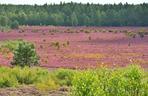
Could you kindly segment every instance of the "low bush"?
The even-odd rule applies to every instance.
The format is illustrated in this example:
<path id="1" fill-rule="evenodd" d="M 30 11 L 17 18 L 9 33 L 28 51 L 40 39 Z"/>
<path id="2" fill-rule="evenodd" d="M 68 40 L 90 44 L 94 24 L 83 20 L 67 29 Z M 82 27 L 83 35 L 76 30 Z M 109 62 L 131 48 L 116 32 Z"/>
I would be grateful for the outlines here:
<path id="1" fill-rule="evenodd" d="M 75 75 L 72 85 L 73 85 L 72 90 L 72 96 L 105 96 L 104 93 L 103 89 L 99 88 L 101 87 L 97 85 L 99 85 L 99 81 L 97 76 L 94 72 L 88 71 L 83 71 L 85 72 L 81 72 Z"/>
<path id="2" fill-rule="evenodd" d="M 143 70 L 139 67 L 134 65 L 132 65 L 126 68 L 121 68 L 112 70 L 104 68 L 97 70 L 93 71 L 95 70 L 84 71 L 80 73 L 75 75 L 74 78 L 72 85 L 73 90 L 72 91 L 72 95 L 75 96 L 147 96 L 148 86 L 148 79 L 145 80 L 146 77 L 143 75 L 145 75 Z"/>
<path id="3" fill-rule="evenodd" d="M 59 88 L 59 85 L 57 84 L 56 83 L 54 80 L 49 77 L 45 79 L 40 82 L 39 82 L 35 84 L 36 88 L 42 91 L 44 91 L 55 90 Z"/>
<path id="4" fill-rule="evenodd" d="M 32 70 L 27 67 L 25 67 L 21 69 L 19 68 L 21 67 L 16 67 L 12 69 L 12 74 L 17 80 L 19 84 L 34 84 L 32 83 L 37 82 L 38 76 L 37 78 L 38 74 L 37 76 L 37 71 L 36 70 Z"/>
<path id="5" fill-rule="evenodd" d="M 54 89 L 58 88 L 58 84 L 55 83 L 54 79 L 52 79 L 48 70 L 42 68 L 34 67 L 31 68 L 27 67 L 22 68 L 20 67 L 9 68 L 5 67 L 0 67 L 0 88 L 9 87 L 16 87 L 20 85 L 28 85 L 32 84 L 36 86 L 38 89 L 45 90 L 50 89 Z"/>
<path id="6" fill-rule="evenodd" d="M 10 68 L 7 68 L 4 67 L 0 68 L 0 88 L 10 87 L 14 87 L 18 86 L 18 82 L 15 77 L 11 75 L 11 73 Z"/>
<path id="7" fill-rule="evenodd" d="M 76 71 L 68 69 L 60 69 L 52 71 L 49 71 L 46 69 L 35 67 L 13 67 L 15 68 L 0 67 L 0 88 L 11 87 L 16 87 L 20 85 L 33 85 L 38 89 L 44 91 L 51 90 L 55 90 L 62 86 L 67 86 L 71 88 L 71 95 L 74 96 L 147 96 L 148 92 L 148 72 L 145 72 L 143 69 L 136 65 L 131 65 L 125 68 L 110 69 L 106 68 L 101 68 L 93 70 L 82 70 Z"/>
<path id="8" fill-rule="evenodd" d="M 18 86 L 18 82 L 17 82 L 16 78 L 7 73 L 8 74 L 0 74 L 0 88 L 10 87 L 14 87 Z"/>
<path id="9" fill-rule="evenodd" d="M 11 51 L 13 52 L 18 46 L 19 43 L 24 42 L 23 40 L 10 40 L 12 41 L 9 40 L 7 41 L 0 42 L 0 48 L 7 48 Z"/>
<path id="10" fill-rule="evenodd" d="M 12 22 L 10 26 L 12 29 L 18 29 L 19 27 L 19 22 L 15 20 L 15 21 Z"/>
<path id="11" fill-rule="evenodd" d="M 57 83 L 58 84 L 62 86 L 66 86 L 65 85 L 67 86 L 71 86 L 72 84 L 73 77 L 75 73 L 75 71 L 67 69 L 59 69 L 55 71 L 54 71 L 52 75 L 52 76 Z"/>

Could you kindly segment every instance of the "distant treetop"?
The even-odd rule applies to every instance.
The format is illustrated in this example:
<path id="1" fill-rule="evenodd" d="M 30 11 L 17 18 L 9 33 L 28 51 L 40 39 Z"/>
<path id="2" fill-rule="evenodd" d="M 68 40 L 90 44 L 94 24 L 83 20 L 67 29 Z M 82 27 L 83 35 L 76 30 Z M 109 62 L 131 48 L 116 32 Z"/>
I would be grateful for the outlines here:
<path id="1" fill-rule="evenodd" d="M 46 25 L 75 26 L 148 26 L 148 4 L 145 3 L 136 5 L 130 4 L 121 4 L 123 3 L 117 4 L 107 4 L 103 5 L 99 4 L 86 4 L 76 3 L 70 2 L 72 3 L 64 3 L 48 5 L 49 4 L 39 5 L 0 5 L 0 26 L 3 26 L 18 27 L 14 25 Z"/>

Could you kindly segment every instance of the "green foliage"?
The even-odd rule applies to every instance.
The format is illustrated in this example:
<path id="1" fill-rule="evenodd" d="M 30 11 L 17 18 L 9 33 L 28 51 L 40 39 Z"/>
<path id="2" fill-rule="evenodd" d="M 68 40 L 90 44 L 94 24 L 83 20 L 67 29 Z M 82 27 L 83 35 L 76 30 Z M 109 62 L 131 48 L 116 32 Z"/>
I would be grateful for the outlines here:
<path id="1" fill-rule="evenodd" d="M 5 67 L 1 68 L 0 69 L 0 88 L 9 87 L 14 87 L 18 86 L 18 82 L 17 82 L 16 78 L 11 75 L 11 70 L 10 72 L 9 68 L 3 68 Z"/>
<path id="2" fill-rule="evenodd" d="M 8 68 L 4 67 L 0 67 L 0 88 L 9 87 L 16 87 L 20 85 L 28 85 L 32 84 L 36 87 L 41 90 L 48 90 L 55 89 L 59 87 L 50 76 L 50 74 L 48 70 L 42 68 L 34 67 L 31 68 L 27 67 L 22 68 L 20 67 Z"/>
<path id="3" fill-rule="evenodd" d="M 23 40 L 10 40 L 12 41 L 9 40 L 7 41 L 0 42 L 0 48 L 7 48 L 11 51 L 14 52 L 14 49 L 15 51 L 18 46 L 18 44 L 24 42 Z"/>
<path id="4" fill-rule="evenodd" d="M 14 29 L 18 29 L 19 27 L 19 22 L 15 20 L 15 22 L 14 20 L 11 24 L 11 28 Z"/>
<path id="5" fill-rule="evenodd" d="M 112 70 L 104 68 L 97 70 L 94 71 L 94 70 L 85 71 L 75 75 L 74 78 L 72 85 L 73 85 L 73 93 L 72 91 L 73 96 L 146 96 L 148 88 L 147 90 L 148 79 L 145 80 L 144 74 L 145 75 L 143 70 L 139 67 L 134 65 L 132 65 L 128 67 L 127 68 L 117 69 Z"/>
<path id="6" fill-rule="evenodd" d="M 6 16 L 2 16 L 4 15 L 0 16 L 0 25 L 3 26 L 9 26 L 7 25 L 11 22 L 8 21 L 10 21 L 8 17 Z"/>
<path id="7" fill-rule="evenodd" d="M 55 71 L 53 75 L 53 78 L 55 78 L 55 80 L 58 84 L 62 86 L 66 85 L 67 86 L 71 86 L 72 84 L 72 80 L 75 72 L 73 70 L 65 69 L 59 69 Z"/>
<path id="8" fill-rule="evenodd" d="M 71 25 L 73 26 L 77 26 L 78 24 L 78 20 L 77 15 L 73 12 L 70 19 L 71 19 Z"/>
<path id="9" fill-rule="evenodd" d="M 31 67 L 16 67 L 12 68 L 4 67 L 0 67 L 0 88 L 11 87 L 16 87 L 23 84 L 28 85 L 33 85 L 38 89 L 42 91 L 55 90 L 59 88 L 61 86 L 67 86 L 71 87 L 72 91 L 71 89 L 72 96 L 147 96 L 148 92 L 148 74 L 146 70 L 146 73 L 143 69 L 136 65 L 131 65 L 125 68 L 119 68 L 115 69 L 101 68 L 93 70 L 82 70 L 76 71 L 68 69 L 60 69 L 52 71 L 48 71 L 48 69 L 46 69 L 35 67 L 29 68 Z"/>
<path id="10" fill-rule="evenodd" d="M 26 42 L 22 42 L 20 43 L 19 43 L 17 48 L 15 49 L 14 54 L 13 61 L 10 63 L 13 65 L 17 65 L 22 67 L 27 66 L 33 66 L 38 64 L 39 59 L 34 46 L 33 44 Z"/>
<path id="11" fill-rule="evenodd" d="M 65 69 L 61 69 L 50 72 L 46 69 L 35 67 L 22 67 L 24 68 L 20 67 L 15 67 L 11 68 L 5 67 L 0 67 L 0 88 L 9 87 L 16 87 L 20 85 L 30 85 L 30 84 L 35 86 L 38 89 L 42 91 L 54 90 L 59 88 L 61 86 L 71 86 L 71 82 L 74 75 L 74 71 L 72 70 Z"/>
<path id="12" fill-rule="evenodd" d="M 50 78 L 46 78 L 44 81 L 42 80 L 43 81 L 35 84 L 36 88 L 42 91 L 44 91 L 55 90 L 59 88 L 59 84 L 58 86 L 55 81 L 49 77 Z"/>
<path id="13" fill-rule="evenodd" d="M 14 87 L 18 86 L 18 84 L 17 80 L 13 77 L 11 75 L 7 74 L 4 75 L 0 74 L 1 78 L 0 79 L 0 88 L 10 87 Z"/>
<path id="14" fill-rule="evenodd" d="M 98 86 L 99 82 L 97 75 L 90 71 L 84 71 L 84 72 L 76 74 L 73 81 L 72 86 L 73 84 L 72 91 L 73 89 L 72 96 L 105 96 L 104 92 L 102 91 L 104 90 L 99 87 L 101 86 Z"/>
<path id="15" fill-rule="evenodd" d="M 133 4 L 107 4 L 103 5 L 99 4 L 85 4 L 79 3 L 79 4 L 71 2 L 72 3 L 61 3 L 58 5 L 46 5 L 46 8 L 45 5 L 0 5 L 0 13 L 1 11 L 0 18 L 0 26 L 9 26 L 12 28 L 18 28 L 18 25 L 55 25 L 74 26 L 148 26 L 148 18 L 147 20 L 148 14 L 148 4 L 144 3 L 144 4 L 133 5 Z"/>
<path id="16" fill-rule="evenodd" d="M 37 77 L 38 79 L 36 72 L 37 74 L 36 70 L 31 70 L 27 67 L 25 67 L 21 69 L 19 68 L 21 67 L 16 67 L 12 69 L 12 73 L 17 80 L 19 84 L 32 84 L 37 81 Z"/>

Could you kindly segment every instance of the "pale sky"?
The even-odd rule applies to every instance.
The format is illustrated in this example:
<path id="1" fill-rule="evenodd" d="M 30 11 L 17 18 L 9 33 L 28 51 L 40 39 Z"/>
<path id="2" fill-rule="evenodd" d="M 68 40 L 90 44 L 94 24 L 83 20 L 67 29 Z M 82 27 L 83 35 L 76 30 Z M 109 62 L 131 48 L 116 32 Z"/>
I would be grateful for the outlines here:
<path id="1" fill-rule="evenodd" d="M 0 4 L 37 4 L 41 5 L 47 3 L 47 4 L 54 3 L 58 4 L 61 2 L 59 1 L 66 2 L 72 2 L 70 1 L 81 3 L 79 2 L 84 3 L 88 3 L 86 2 L 93 3 L 108 4 L 112 4 L 117 3 L 117 4 L 121 2 L 124 3 L 128 2 L 130 4 L 134 4 L 145 3 L 143 2 L 148 3 L 148 0 L 0 0 Z"/>

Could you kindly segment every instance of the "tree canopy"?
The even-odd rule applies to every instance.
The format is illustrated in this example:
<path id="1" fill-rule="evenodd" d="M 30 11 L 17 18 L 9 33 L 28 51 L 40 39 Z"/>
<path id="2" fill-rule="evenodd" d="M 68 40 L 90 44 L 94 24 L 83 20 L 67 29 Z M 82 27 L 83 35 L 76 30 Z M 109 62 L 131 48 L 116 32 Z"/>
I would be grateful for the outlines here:
<path id="1" fill-rule="evenodd" d="M 148 4 L 145 3 L 136 5 L 130 4 L 121 4 L 123 3 L 117 4 L 107 4 L 103 5 L 99 4 L 86 4 L 76 3 L 70 2 L 72 3 L 65 3 L 46 5 L 48 4 L 40 5 L 7 5 L 1 4 L 0 7 L 0 26 L 10 26 L 14 23 L 12 22 L 16 22 L 20 25 L 51 25 L 70 26 L 148 26 Z"/>

